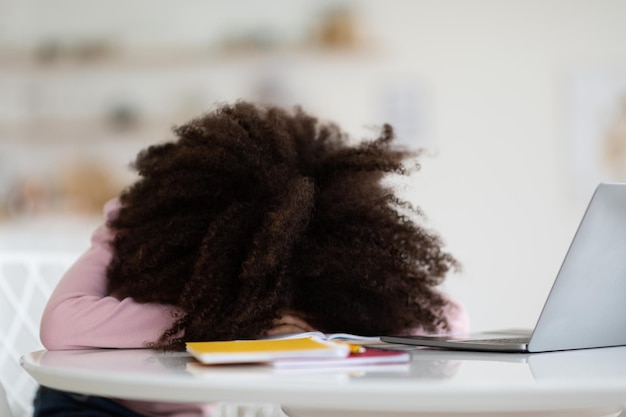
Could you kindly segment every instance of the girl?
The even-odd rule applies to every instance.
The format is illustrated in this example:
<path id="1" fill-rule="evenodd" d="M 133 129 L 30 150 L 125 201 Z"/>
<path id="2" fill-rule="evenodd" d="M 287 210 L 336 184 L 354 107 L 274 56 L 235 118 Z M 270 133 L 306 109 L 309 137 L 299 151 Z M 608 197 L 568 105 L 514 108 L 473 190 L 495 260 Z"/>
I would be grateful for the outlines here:
<path id="1" fill-rule="evenodd" d="M 182 349 L 186 341 L 256 338 L 281 333 L 316 330 L 371 335 L 402 333 L 457 333 L 467 331 L 468 321 L 462 308 L 435 288 L 458 262 L 442 248 L 440 237 L 416 223 L 414 214 L 420 214 L 380 182 L 386 174 L 408 175 L 411 171 L 404 163 L 416 154 L 393 145 L 393 128 L 384 125 L 379 138 L 354 145 L 336 125 L 322 123 L 298 108 L 293 112 L 241 102 L 227 105 L 174 130 L 177 140 L 149 147 L 138 155 L 135 164 L 140 179 L 105 207 L 106 222 L 93 235 L 91 247 L 64 276 L 46 306 L 41 327 L 41 339 L 47 349 L 126 348 Z M 74 395 L 42 388 L 36 399 L 36 417 L 63 416 L 70 410 L 92 410 L 90 415 L 157 416 L 210 416 L 210 405 L 153 403 Z"/>

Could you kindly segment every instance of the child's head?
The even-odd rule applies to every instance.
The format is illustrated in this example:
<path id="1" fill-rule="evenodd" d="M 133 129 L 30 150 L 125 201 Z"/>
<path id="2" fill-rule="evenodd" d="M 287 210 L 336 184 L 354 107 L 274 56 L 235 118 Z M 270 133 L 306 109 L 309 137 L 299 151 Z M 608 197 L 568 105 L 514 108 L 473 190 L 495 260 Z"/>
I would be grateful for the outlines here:
<path id="1" fill-rule="evenodd" d="M 185 340 L 201 340 L 258 337 L 271 327 L 274 320 L 287 313 L 299 316 L 321 331 L 367 334 L 389 334 L 422 325 L 427 331 L 446 324 L 442 312 L 444 301 L 433 289 L 456 263 L 453 257 L 443 251 L 438 237 L 412 220 L 415 210 L 397 198 L 392 189 L 380 183 L 385 173 L 407 174 L 403 162 L 415 155 L 392 144 L 392 127 L 384 126 L 379 138 L 354 145 L 337 126 L 324 123 L 298 109 L 293 112 L 241 102 L 226 106 L 175 129 L 178 140 L 150 147 L 139 154 L 134 165 L 141 178 L 122 194 L 120 215 L 109 224 L 117 233 L 108 278 L 111 292 L 119 297 L 131 296 L 137 301 L 176 304 L 184 313 L 160 341 L 159 347 L 174 347 L 182 342 L 176 338 L 184 330 Z"/>

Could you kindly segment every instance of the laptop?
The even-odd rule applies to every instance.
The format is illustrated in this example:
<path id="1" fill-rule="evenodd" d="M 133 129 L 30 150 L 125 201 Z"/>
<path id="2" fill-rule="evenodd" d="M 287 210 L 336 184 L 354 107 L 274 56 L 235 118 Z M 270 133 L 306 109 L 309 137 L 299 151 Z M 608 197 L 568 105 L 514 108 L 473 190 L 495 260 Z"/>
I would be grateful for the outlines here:
<path id="1" fill-rule="evenodd" d="M 388 343 L 466 350 L 504 352 L 524 352 L 528 353 L 593 348 L 626 345 L 626 183 L 600 183 L 595 190 L 568 250 L 534 329 L 526 334 L 508 334 L 497 332 L 471 334 L 464 337 L 454 336 L 425 336 L 397 335 L 381 336 L 381 340 Z"/>

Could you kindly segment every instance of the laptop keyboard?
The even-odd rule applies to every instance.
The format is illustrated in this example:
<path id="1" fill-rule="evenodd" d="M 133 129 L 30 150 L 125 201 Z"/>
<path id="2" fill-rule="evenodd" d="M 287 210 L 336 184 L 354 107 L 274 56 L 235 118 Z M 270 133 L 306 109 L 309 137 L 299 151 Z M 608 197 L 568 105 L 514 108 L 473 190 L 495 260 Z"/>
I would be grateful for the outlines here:
<path id="1" fill-rule="evenodd" d="M 459 342 L 477 343 L 492 344 L 500 344 L 504 345 L 513 344 L 527 344 L 529 341 L 529 337 L 502 337 L 504 338 L 482 339 L 475 339 L 459 340 Z"/>

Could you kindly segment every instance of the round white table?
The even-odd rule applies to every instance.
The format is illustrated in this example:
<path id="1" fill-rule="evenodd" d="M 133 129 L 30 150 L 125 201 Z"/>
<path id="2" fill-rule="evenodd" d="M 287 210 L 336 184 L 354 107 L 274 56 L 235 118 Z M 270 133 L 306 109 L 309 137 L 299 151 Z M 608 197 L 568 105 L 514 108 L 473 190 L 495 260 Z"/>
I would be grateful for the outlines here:
<path id="1" fill-rule="evenodd" d="M 42 385 L 57 389 L 94 395 L 144 400 L 188 402 L 236 402 L 280 404 L 290 416 L 299 417 L 341 415 L 346 416 L 382 415 L 386 416 L 435 415 L 439 417 L 461 416 L 617 416 L 626 403 L 626 347 L 618 347 L 525 355 L 463 352 L 432 350 L 414 350 L 411 364 L 375 367 L 371 366 L 352 369 L 314 369 L 294 371 L 277 371 L 268 366 L 201 366 L 185 353 L 160 353 L 144 349 L 121 350 L 36 351 L 22 357 L 22 367 Z"/>

